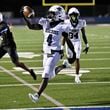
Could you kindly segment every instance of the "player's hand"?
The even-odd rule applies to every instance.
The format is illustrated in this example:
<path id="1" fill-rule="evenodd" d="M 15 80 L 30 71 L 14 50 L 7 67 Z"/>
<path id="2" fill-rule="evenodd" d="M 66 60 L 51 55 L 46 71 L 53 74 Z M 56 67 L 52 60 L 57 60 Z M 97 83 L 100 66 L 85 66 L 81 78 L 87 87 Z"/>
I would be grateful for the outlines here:
<path id="1" fill-rule="evenodd" d="M 86 55 L 87 54 L 89 49 L 89 44 L 86 44 L 86 46 L 83 51 L 83 53 L 84 51 Z"/>

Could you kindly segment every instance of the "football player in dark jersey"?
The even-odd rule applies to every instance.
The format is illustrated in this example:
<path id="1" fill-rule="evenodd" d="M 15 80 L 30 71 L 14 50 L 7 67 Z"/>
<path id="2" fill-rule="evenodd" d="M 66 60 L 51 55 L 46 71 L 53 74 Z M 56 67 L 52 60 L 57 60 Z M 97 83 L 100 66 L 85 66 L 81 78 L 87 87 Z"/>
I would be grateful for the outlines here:
<path id="1" fill-rule="evenodd" d="M 4 21 L 3 20 L 3 16 L 1 12 L 0 14 L 0 59 L 7 53 L 8 53 L 13 63 L 18 67 L 20 67 L 25 70 L 28 71 L 33 78 L 35 80 L 36 80 L 36 76 L 33 70 L 34 69 L 29 69 L 25 64 L 19 61 L 19 59 L 16 48 L 16 44 L 14 40 L 12 32 L 11 32 L 9 27 L 7 23 Z"/>

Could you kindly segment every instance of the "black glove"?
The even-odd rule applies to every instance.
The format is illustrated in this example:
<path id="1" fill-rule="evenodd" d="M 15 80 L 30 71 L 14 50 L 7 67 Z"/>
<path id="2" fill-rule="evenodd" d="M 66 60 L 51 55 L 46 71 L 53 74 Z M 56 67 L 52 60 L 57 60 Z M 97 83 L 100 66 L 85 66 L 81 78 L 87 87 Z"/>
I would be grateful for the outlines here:
<path id="1" fill-rule="evenodd" d="M 83 53 L 84 51 L 86 55 L 89 49 L 89 44 L 86 44 L 86 46 L 83 51 Z"/>

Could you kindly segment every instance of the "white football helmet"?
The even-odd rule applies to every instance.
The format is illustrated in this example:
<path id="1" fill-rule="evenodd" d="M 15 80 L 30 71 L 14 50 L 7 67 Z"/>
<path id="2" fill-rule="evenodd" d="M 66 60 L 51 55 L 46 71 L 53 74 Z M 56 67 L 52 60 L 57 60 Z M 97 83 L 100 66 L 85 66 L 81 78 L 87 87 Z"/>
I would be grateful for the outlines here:
<path id="1" fill-rule="evenodd" d="M 59 5 L 55 5 L 49 8 L 49 11 L 48 11 L 48 18 L 55 21 L 64 20 L 66 16 L 64 8 L 62 6 L 59 6 Z M 51 13 L 51 14 L 50 13 Z M 49 15 L 50 14 L 50 15 Z"/>
<path id="2" fill-rule="evenodd" d="M 77 22 L 79 18 L 80 14 L 80 13 L 77 8 L 73 7 L 69 9 L 68 14 L 68 15 L 73 22 Z"/>
<path id="3" fill-rule="evenodd" d="M 3 15 L 0 11 L 0 22 L 4 21 L 3 20 Z"/>
<path id="4" fill-rule="evenodd" d="M 76 15 L 80 16 L 80 13 L 77 8 L 73 7 L 69 9 L 68 14 L 69 16 L 73 14 L 78 14 Z"/>

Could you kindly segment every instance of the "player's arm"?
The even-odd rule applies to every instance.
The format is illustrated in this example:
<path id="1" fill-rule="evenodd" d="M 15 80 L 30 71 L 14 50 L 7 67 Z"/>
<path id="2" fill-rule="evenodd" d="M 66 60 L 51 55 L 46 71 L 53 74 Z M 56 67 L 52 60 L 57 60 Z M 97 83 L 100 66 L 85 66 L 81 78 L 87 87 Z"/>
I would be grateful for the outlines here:
<path id="1" fill-rule="evenodd" d="M 87 44 L 88 43 L 85 31 L 85 30 L 84 26 L 81 30 L 82 34 L 82 37 L 85 44 Z"/>
<path id="2" fill-rule="evenodd" d="M 89 47 L 89 46 L 86 35 L 84 26 L 81 30 L 82 34 L 82 37 L 84 42 L 86 46 L 84 50 L 82 51 L 85 52 L 87 54 Z"/>
<path id="3" fill-rule="evenodd" d="M 62 34 L 65 40 L 65 41 L 70 49 L 73 53 L 73 57 L 72 58 L 68 58 L 68 60 L 70 64 L 74 63 L 74 62 L 76 59 L 76 54 L 74 48 L 74 47 L 71 41 L 68 37 L 68 34 L 65 32 L 62 33 Z"/>
<path id="4" fill-rule="evenodd" d="M 8 25 L 6 24 L 8 23 L 2 22 L 0 28 L 0 36 L 3 35 L 5 35 L 9 29 Z"/>
<path id="5" fill-rule="evenodd" d="M 34 24 L 31 23 L 28 18 L 25 17 L 23 13 L 24 12 L 24 8 L 22 7 L 20 11 L 21 16 L 23 17 L 25 21 L 27 26 L 29 27 L 27 28 L 34 30 L 38 30 L 42 29 L 42 26 L 39 24 L 38 23 Z"/>
<path id="6" fill-rule="evenodd" d="M 65 44 L 65 38 L 63 36 L 62 41 L 62 46 L 66 45 Z"/>
<path id="7" fill-rule="evenodd" d="M 65 43 L 65 39 L 66 38 L 62 37 L 61 46 L 62 51 L 64 48 Z"/>
<path id="8" fill-rule="evenodd" d="M 68 37 L 68 33 L 64 32 L 62 34 L 63 36 L 65 41 L 63 42 L 66 42 L 68 46 L 71 50 L 74 54 L 75 53 L 73 44 L 72 43 Z"/>
<path id="9" fill-rule="evenodd" d="M 29 29 L 35 30 L 39 30 L 43 28 L 42 27 L 40 24 L 33 24 L 27 19 L 29 18 L 26 18 L 23 14 L 23 17 Z"/>

